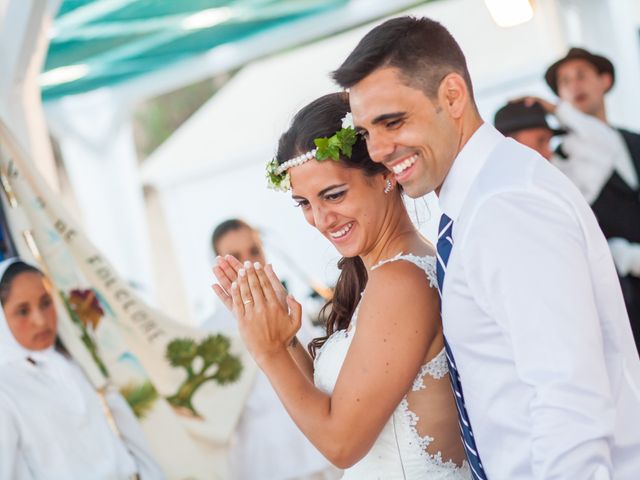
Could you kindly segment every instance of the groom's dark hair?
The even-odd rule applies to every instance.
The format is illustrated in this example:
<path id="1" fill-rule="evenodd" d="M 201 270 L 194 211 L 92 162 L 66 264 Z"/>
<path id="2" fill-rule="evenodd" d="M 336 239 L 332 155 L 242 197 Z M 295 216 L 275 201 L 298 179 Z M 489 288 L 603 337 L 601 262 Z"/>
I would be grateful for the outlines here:
<path id="1" fill-rule="evenodd" d="M 331 74 L 333 78 L 342 88 L 350 88 L 379 68 L 391 67 L 399 69 L 406 85 L 422 90 L 430 99 L 437 95 L 438 87 L 446 75 L 455 72 L 463 78 L 467 86 L 471 100 L 473 100 L 473 88 L 463 52 L 456 41 L 446 28 L 437 22 L 425 17 L 419 18 L 407 16 L 389 20 L 376 27 L 365 35 L 340 67 Z"/>

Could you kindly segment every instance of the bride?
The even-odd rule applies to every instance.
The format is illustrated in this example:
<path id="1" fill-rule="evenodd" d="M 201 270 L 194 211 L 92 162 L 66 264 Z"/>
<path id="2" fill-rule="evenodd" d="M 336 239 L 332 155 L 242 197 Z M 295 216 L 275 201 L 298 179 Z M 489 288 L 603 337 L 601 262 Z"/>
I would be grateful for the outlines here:
<path id="1" fill-rule="evenodd" d="M 213 290 L 234 314 L 248 349 L 275 389 L 289 414 L 308 439 L 336 466 L 345 469 L 344 479 L 439 479 L 456 480 L 470 478 L 460 437 L 456 410 L 448 375 L 436 284 L 434 248 L 417 232 L 404 207 L 400 187 L 384 167 L 369 160 L 364 141 L 356 135 L 350 122 L 348 94 L 340 93 L 323 96 L 299 111 L 288 131 L 281 136 L 277 156 L 267 167 L 270 186 L 290 191 L 307 222 L 325 236 L 343 256 L 338 265 L 341 271 L 330 306 L 325 336 L 314 340 L 307 351 L 295 340 L 301 317 L 301 306 L 284 291 L 270 265 L 241 264 L 231 257 L 219 258 L 214 270 L 219 282 Z"/>

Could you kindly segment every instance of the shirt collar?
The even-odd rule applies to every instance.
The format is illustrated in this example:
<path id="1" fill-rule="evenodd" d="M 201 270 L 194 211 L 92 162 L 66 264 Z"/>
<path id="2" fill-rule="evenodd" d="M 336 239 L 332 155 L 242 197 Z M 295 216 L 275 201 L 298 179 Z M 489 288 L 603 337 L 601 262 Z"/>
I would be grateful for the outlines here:
<path id="1" fill-rule="evenodd" d="M 484 122 L 473 134 L 466 143 L 455 159 L 442 185 L 439 196 L 440 207 L 442 212 L 455 221 L 459 214 L 465 199 L 479 171 L 497 144 L 505 137 L 491 125 Z"/>

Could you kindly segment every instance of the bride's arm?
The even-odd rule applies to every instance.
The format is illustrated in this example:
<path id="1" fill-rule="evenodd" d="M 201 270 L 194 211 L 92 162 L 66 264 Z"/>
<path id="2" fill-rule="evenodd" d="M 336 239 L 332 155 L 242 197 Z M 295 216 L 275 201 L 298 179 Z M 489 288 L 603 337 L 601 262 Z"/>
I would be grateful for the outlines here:
<path id="1" fill-rule="evenodd" d="M 336 466 L 344 468 L 351 466 L 367 453 L 392 413 L 408 390 L 432 343 L 441 334 L 438 299 L 435 289 L 430 288 L 424 272 L 407 262 L 394 262 L 372 272 L 360 310 L 357 329 L 332 395 L 327 395 L 315 387 L 312 382 L 296 365 L 285 346 L 300 324 L 300 305 L 289 299 L 292 318 L 278 301 L 263 270 L 246 269 L 246 273 L 238 278 L 238 286 L 231 289 L 234 307 L 245 342 L 259 365 L 267 375 L 291 417 L 311 442 Z"/>
<path id="2" fill-rule="evenodd" d="M 304 345 L 294 336 L 288 347 L 289 352 L 294 360 L 299 369 L 303 372 L 307 379 L 313 382 L 314 367 L 313 360 Z"/>

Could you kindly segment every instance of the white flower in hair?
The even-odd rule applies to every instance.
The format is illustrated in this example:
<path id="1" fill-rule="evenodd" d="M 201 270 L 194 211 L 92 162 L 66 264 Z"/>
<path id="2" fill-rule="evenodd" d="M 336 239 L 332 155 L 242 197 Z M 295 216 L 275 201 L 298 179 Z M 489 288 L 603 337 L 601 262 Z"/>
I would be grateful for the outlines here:
<path id="1" fill-rule="evenodd" d="M 286 192 L 290 190 L 291 188 L 290 175 L 287 171 L 281 183 L 280 182 L 279 190 L 282 192 Z"/>
<path id="2" fill-rule="evenodd" d="M 352 113 L 350 112 L 349 112 L 343 117 L 342 122 L 342 128 L 344 129 L 349 128 L 354 129 L 354 125 Z"/>

